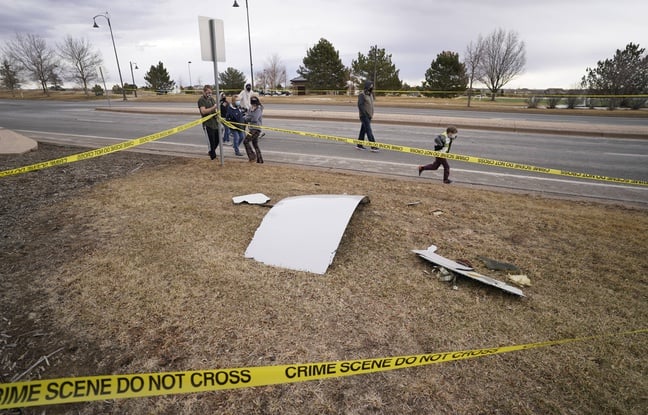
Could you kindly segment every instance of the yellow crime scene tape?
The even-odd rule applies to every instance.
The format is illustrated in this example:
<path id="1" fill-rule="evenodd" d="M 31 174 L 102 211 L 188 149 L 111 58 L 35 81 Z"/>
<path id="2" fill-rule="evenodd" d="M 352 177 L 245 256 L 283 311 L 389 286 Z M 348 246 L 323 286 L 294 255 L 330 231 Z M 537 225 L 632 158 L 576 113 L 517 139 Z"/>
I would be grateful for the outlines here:
<path id="1" fill-rule="evenodd" d="M 57 159 L 8 170 L 0 171 L 0 177 L 15 175 L 43 169 L 69 163 L 85 160 L 128 149 L 153 141 L 158 140 L 194 127 L 216 115 L 214 113 L 204 117 L 176 127 L 156 133 L 127 141 L 104 147 L 64 157 Z"/>
<path id="2" fill-rule="evenodd" d="M 523 164 L 512 162 L 451 153 L 444 153 L 436 151 L 405 146 L 401 146 L 376 142 L 371 142 L 371 146 L 387 150 L 433 157 L 442 157 L 448 159 L 491 166 L 563 176 L 624 184 L 648 186 L 648 181 L 642 180 L 611 177 L 587 173 L 575 172 Z M 37 163 L 32 165 L 4 171 L 0 171 L 0 177 L 19 174 L 91 158 L 130 148 L 180 132 L 193 127 L 216 115 L 222 123 L 230 128 L 245 131 L 245 124 L 229 122 L 216 114 L 211 114 L 205 117 L 177 127 L 147 136 L 86 152 L 45 162 Z M 263 130 L 275 131 L 351 144 L 359 144 L 368 145 L 367 141 L 329 135 L 262 126 Z M 241 124 L 242 128 L 236 126 Z"/>
<path id="3" fill-rule="evenodd" d="M 419 354 L 390 357 L 299 364 L 169 372 L 74 377 L 0 384 L 0 409 L 15 408 L 116 399 L 133 398 L 227 390 L 319 380 L 380 372 L 483 357 L 499 354 L 616 336 L 646 333 L 648 328 L 612 334 L 565 339 L 517 345 L 448 352 Z"/>
<path id="4" fill-rule="evenodd" d="M 452 153 L 444 153 L 432 150 L 374 142 L 371 142 L 348 138 L 322 134 L 318 134 L 292 130 L 262 126 L 264 130 L 274 131 L 335 141 L 351 144 L 355 144 L 368 145 L 382 149 L 387 150 L 433 157 L 440 157 L 448 159 L 490 166 L 556 175 L 595 180 L 623 184 L 640 185 L 644 186 L 648 185 L 648 181 L 642 180 L 619 178 L 605 176 L 586 173 L 576 172 L 522 164 L 518 163 Z M 224 120 L 220 120 L 231 128 L 241 129 L 236 127 L 231 123 Z"/>

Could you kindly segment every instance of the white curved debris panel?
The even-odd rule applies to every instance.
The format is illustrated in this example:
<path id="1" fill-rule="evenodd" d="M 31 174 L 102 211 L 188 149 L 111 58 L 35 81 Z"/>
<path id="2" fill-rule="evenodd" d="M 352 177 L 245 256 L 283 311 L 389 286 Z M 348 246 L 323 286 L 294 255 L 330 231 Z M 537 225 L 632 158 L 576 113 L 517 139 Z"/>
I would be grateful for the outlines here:
<path id="1" fill-rule="evenodd" d="M 264 204 L 271 200 L 269 197 L 262 193 L 255 193 L 251 194 L 233 197 L 232 199 L 234 204 L 248 203 L 249 204 Z"/>
<path id="2" fill-rule="evenodd" d="M 307 195 L 284 198 L 273 206 L 263 219 L 245 253 L 245 258 L 251 258 L 269 265 L 296 270 L 324 274 L 333 260 L 342 236 L 358 204 L 369 202 L 365 195 Z"/>

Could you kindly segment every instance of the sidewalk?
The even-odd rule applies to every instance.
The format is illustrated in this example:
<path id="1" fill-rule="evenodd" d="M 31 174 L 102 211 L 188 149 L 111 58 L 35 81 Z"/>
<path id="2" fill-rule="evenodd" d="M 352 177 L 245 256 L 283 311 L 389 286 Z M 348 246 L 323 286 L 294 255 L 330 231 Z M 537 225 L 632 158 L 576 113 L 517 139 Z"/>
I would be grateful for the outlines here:
<path id="1" fill-rule="evenodd" d="M 426 126 L 438 128 L 444 128 L 449 125 L 454 125 L 461 129 L 473 129 L 494 130 L 510 132 L 564 135 L 648 139 L 648 126 L 625 126 L 589 123 L 530 121 L 496 118 L 497 113 L 493 114 L 494 118 L 455 117 L 428 116 L 404 114 L 383 114 L 379 113 L 373 119 L 373 123 L 395 124 L 411 126 Z M 344 112 L 313 110 L 280 110 L 266 109 L 263 116 L 268 119 L 300 119 L 320 121 L 341 121 L 358 122 L 357 115 L 352 112 Z M 0 127 L 0 154 L 21 154 L 36 149 L 37 141 Z M 95 110 L 104 111 L 139 113 L 176 114 L 197 116 L 197 110 L 193 107 L 160 107 L 135 106 L 131 107 L 100 107 Z"/>
<path id="2" fill-rule="evenodd" d="M 4 128 L 0 126 L 0 154 L 22 154 L 37 149 L 38 143 L 32 139 Z"/>

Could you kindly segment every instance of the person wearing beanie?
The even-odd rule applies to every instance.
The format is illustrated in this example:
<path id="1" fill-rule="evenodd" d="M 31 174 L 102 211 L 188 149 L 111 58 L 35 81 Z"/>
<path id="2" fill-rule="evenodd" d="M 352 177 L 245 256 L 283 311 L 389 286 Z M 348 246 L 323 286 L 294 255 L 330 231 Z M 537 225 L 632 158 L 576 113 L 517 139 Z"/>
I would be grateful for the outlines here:
<path id="1" fill-rule="evenodd" d="M 249 131 L 244 140 L 244 144 L 249 161 L 252 162 L 263 163 L 263 159 L 261 153 L 258 143 L 261 132 L 260 126 L 262 125 L 263 107 L 258 97 L 252 96 L 250 99 L 250 110 L 245 114 L 244 119 L 248 123 Z"/>

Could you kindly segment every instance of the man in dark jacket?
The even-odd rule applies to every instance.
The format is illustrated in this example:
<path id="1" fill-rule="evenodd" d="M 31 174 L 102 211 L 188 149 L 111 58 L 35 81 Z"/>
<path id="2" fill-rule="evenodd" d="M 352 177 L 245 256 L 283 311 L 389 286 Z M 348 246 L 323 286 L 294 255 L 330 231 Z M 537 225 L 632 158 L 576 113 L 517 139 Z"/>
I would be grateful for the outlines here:
<path id="1" fill-rule="evenodd" d="M 219 130 L 217 118 L 215 116 L 202 123 L 207 136 L 209 145 L 209 155 L 212 160 L 216 158 L 215 150 L 219 144 Z M 212 96 L 212 87 L 206 84 L 203 89 L 203 94 L 200 98 L 197 103 L 201 116 L 203 117 L 217 112 L 218 105 Z"/>
<path id="2" fill-rule="evenodd" d="M 365 139 L 365 134 L 370 142 L 375 142 L 375 141 L 371 126 L 371 121 L 374 111 L 374 100 L 375 98 L 373 93 L 374 83 L 368 80 L 365 83 L 364 90 L 358 95 L 358 104 L 359 116 L 361 123 L 361 127 L 358 139 L 364 141 Z M 365 150 L 365 146 L 358 144 L 356 148 L 359 150 Z M 371 147 L 371 152 L 379 152 L 378 147 Z"/>

